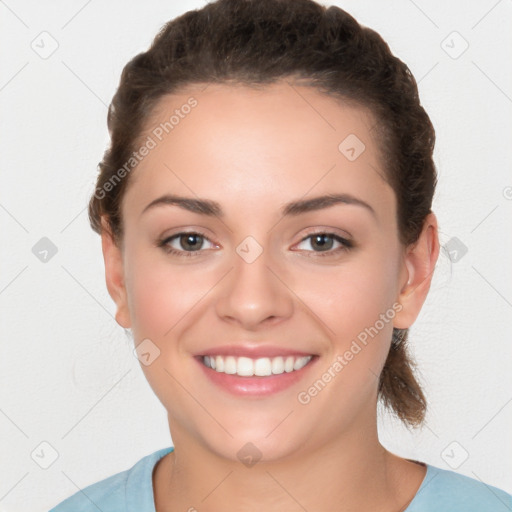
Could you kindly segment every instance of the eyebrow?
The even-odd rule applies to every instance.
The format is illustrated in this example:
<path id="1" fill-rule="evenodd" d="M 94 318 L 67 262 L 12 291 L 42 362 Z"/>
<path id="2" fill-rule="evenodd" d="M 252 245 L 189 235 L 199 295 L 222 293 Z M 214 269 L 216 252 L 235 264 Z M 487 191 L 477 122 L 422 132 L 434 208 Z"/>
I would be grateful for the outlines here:
<path id="1" fill-rule="evenodd" d="M 375 210 L 366 202 L 352 195 L 345 193 L 340 194 L 331 194 L 315 197 L 310 199 L 293 201 L 281 208 L 281 214 L 284 216 L 294 216 L 313 211 L 324 209 L 339 204 L 345 204 L 358 206 L 362 207 L 368 211 L 376 218 L 377 216 Z M 191 212 L 204 215 L 224 218 L 224 213 L 221 206 L 218 202 L 210 200 L 184 197 L 170 194 L 166 194 L 154 200 L 146 206 L 140 215 L 157 206 L 174 205 Z"/>

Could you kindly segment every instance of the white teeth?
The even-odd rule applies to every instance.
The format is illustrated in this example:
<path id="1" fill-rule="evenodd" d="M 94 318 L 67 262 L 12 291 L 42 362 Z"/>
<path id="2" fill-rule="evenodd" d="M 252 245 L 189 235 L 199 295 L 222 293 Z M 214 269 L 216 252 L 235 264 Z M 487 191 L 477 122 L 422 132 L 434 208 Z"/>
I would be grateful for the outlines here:
<path id="1" fill-rule="evenodd" d="M 298 370 L 302 368 L 309 362 L 310 358 L 308 357 L 302 357 L 297 359 L 296 359 L 293 366 L 294 370 Z"/>
<path id="2" fill-rule="evenodd" d="M 272 359 L 271 364 L 271 373 L 274 374 L 281 374 L 283 373 L 285 368 L 284 364 L 284 360 L 283 357 L 276 357 Z"/>
<path id="3" fill-rule="evenodd" d="M 224 372 L 227 374 L 235 374 L 237 371 L 237 365 L 236 358 L 232 356 L 229 356 L 225 358 L 224 365 Z"/>
<path id="4" fill-rule="evenodd" d="M 272 374 L 272 367 L 271 362 L 269 358 L 260 358 L 255 361 L 254 366 L 254 375 L 259 376 L 267 376 Z"/>
<path id="5" fill-rule="evenodd" d="M 223 356 L 218 355 L 216 356 L 203 356 L 203 362 L 207 367 L 211 368 L 220 373 L 232 374 L 236 374 L 240 376 L 263 376 L 278 375 L 285 372 L 289 373 L 300 369 L 307 365 L 313 356 L 294 357 L 296 356 L 280 356 L 272 358 L 267 357 L 255 359 L 245 357 Z"/>
<path id="6" fill-rule="evenodd" d="M 241 376 L 250 376 L 254 375 L 254 363 L 252 359 L 245 357 L 239 357 L 237 363 L 237 374 Z M 221 356 L 216 356 L 219 357 Z"/>

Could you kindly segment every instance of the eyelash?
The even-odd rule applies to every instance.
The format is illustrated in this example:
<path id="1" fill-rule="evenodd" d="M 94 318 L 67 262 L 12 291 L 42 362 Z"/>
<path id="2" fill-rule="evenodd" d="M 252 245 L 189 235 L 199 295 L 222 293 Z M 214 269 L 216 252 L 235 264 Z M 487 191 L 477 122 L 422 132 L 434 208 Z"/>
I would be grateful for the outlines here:
<path id="1" fill-rule="evenodd" d="M 162 248 L 166 253 L 175 256 L 188 258 L 199 256 L 202 250 L 194 251 L 183 251 L 172 248 L 168 245 L 171 241 L 184 235 L 198 235 L 211 242 L 207 236 L 199 231 L 192 231 L 188 232 L 181 232 L 161 240 L 157 242 L 158 247 Z M 318 231 L 309 234 L 298 243 L 301 243 L 312 237 L 320 235 L 326 235 L 333 238 L 333 239 L 341 244 L 341 247 L 334 250 L 324 251 L 305 251 L 315 253 L 316 256 L 321 257 L 331 256 L 340 252 L 348 251 L 354 247 L 354 243 L 351 241 L 333 233 L 322 231 Z"/>

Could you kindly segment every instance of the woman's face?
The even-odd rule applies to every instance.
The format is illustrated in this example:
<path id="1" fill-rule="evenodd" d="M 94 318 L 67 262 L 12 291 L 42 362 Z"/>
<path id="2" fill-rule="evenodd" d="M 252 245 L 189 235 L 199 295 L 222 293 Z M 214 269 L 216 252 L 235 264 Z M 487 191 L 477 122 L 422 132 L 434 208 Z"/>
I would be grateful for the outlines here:
<path id="1" fill-rule="evenodd" d="M 405 312 L 398 299 L 409 277 L 403 249 L 399 243 L 394 192 L 381 176 L 385 173 L 377 152 L 373 119 L 361 109 L 346 106 L 310 88 L 278 83 L 259 90 L 218 84 L 163 98 L 141 141 L 148 149 L 135 170 L 121 207 L 125 230 L 123 251 L 116 265 L 113 249 L 108 255 L 109 288 L 118 305 L 117 321 L 125 327 L 131 327 L 146 378 L 168 412 L 173 441 L 185 436 L 214 452 L 234 460 L 252 450 L 265 461 L 313 450 L 335 438 L 360 435 L 375 419 L 378 379 L 389 349 L 393 326 L 399 326 Z M 182 203 L 162 200 L 167 194 L 188 200 Z M 112 293 L 116 271 L 120 288 Z M 216 370 L 205 366 L 215 358 Z M 339 200 L 318 199 L 335 195 Z M 253 370 L 262 375 L 248 376 Z"/>

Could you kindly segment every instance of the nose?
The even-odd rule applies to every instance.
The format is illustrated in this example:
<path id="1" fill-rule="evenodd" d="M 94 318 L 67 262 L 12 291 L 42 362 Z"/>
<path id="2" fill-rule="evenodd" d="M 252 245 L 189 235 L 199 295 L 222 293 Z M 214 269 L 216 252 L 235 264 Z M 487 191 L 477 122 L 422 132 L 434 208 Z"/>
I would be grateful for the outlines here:
<path id="1" fill-rule="evenodd" d="M 244 258 L 242 252 L 234 254 L 233 261 L 234 267 L 224 281 L 220 296 L 216 304 L 216 312 L 223 321 L 233 323 L 246 330 L 255 331 L 263 325 L 277 324 L 290 317 L 293 311 L 293 293 L 287 286 L 285 273 L 280 266 L 272 262 L 268 253 L 264 250 L 254 261 Z"/>

